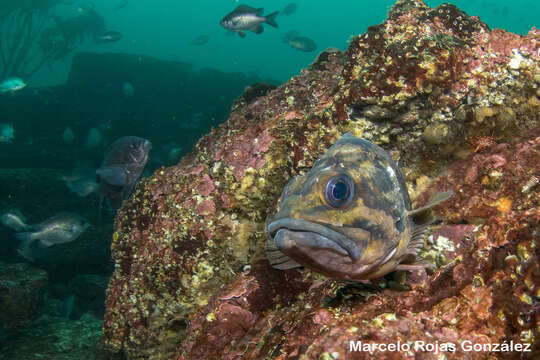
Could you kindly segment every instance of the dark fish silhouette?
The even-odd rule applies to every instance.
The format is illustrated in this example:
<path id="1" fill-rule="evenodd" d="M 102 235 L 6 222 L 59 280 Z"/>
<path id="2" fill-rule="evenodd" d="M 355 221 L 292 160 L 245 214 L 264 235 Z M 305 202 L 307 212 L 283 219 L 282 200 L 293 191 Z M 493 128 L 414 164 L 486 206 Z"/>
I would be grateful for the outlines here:
<path id="1" fill-rule="evenodd" d="M 293 14 L 298 9 L 298 5 L 295 3 L 290 3 L 282 10 L 282 14 L 287 15 L 287 16 Z"/>
<path id="2" fill-rule="evenodd" d="M 100 185 L 98 192 L 100 199 L 100 210 L 104 196 L 108 198 L 113 208 L 119 208 L 123 200 L 129 197 L 129 196 L 134 189 L 141 175 L 148 160 L 148 155 L 151 148 L 151 143 L 147 140 L 139 137 L 131 136 L 127 136 L 119 139 L 111 144 L 100 167 L 96 171 L 96 175 L 97 181 Z"/>
<path id="3" fill-rule="evenodd" d="M 117 11 L 122 9 L 126 7 L 129 3 L 129 1 L 127 0 L 123 0 L 120 2 L 116 5 L 115 4 L 114 10 L 116 10 Z"/>
<path id="4" fill-rule="evenodd" d="M 202 35 L 198 36 L 189 43 L 192 45 L 200 46 L 206 44 L 210 39 L 211 38 L 207 35 Z"/>
<path id="5" fill-rule="evenodd" d="M 265 23 L 277 28 L 278 26 L 274 18 L 278 15 L 279 11 L 274 12 L 263 17 L 264 8 L 258 8 L 258 9 L 245 5 L 238 5 L 232 12 L 228 14 L 221 20 L 220 24 L 225 28 L 232 31 L 238 32 L 239 36 L 245 37 L 245 31 L 252 31 L 258 35 L 264 31 L 262 24 Z"/>
<path id="6" fill-rule="evenodd" d="M 403 176 L 397 165 L 383 149 L 365 139 L 357 138 L 348 133 L 341 137 L 322 157 L 317 160 L 310 171 L 291 180 L 284 189 L 281 196 L 277 213 L 267 219 L 265 230 L 267 237 L 267 255 L 273 268 L 286 269 L 303 266 L 330 277 L 354 281 L 377 278 L 395 270 L 411 270 L 431 266 L 424 260 L 416 256 L 423 245 L 426 227 L 431 221 L 430 211 L 433 206 L 449 198 L 453 192 L 439 193 L 426 206 L 413 210 Z"/>
<path id="7" fill-rule="evenodd" d="M 292 47 L 298 50 L 305 52 L 312 52 L 316 50 L 317 46 L 315 42 L 311 39 L 305 36 L 301 36 L 298 32 L 293 30 L 294 31 L 290 31 L 282 37 L 282 41 L 288 44 Z"/>

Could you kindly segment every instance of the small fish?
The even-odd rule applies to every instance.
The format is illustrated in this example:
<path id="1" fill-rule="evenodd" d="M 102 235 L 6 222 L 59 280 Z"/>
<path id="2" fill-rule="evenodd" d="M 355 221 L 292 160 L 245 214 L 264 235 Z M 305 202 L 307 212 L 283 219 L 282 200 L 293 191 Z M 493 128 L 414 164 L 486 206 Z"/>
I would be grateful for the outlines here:
<path id="1" fill-rule="evenodd" d="M 290 15 L 294 13 L 298 9 L 298 5 L 295 3 L 289 3 L 289 4 L 285 6 L 286 7 L 282 10 L 282 14 L 289 16 Z"/>
<path id="2" fill-rule="evenodd" d="M 191 45 L 199 46 L 204 45 L 210 40 L 210 37 L 207 35 L 201 35 L 197 37 L 190 42 Z"/>
<path id="3" fill-rule="evenodd" d="M 274 12 L 263 17 L 264 8 L 258 8 L 258 9 L 245 5 L 239 5 L 230 13 L 223 18 L 220 23 L 226 29 L 237 32 L 241 38 L 246 36 L 245 31 L 252 31 L 257 34 L 263 33 L 263 28 L 262 23 L 266 23 L 277 28 L 278 26 L 275 19 L 279 12 L 279 11 Z"/>
<path id="4" fill-rule="evenodd" d="M 62 212 L 46 220 L 39 224 L 32 226 L 33 231 L 16 233 L 15 237 L 21 242 L 17 250 L 22 256 L 29 260 L 33 260 L 33 258 L 30 247 L 32 243 L 36 242 L 43 246 L 48 247 L 71 242 L 77 239 L 91 224 L 86 219 L 77 214 L 68 212 Z"/>
<path id="5" fill-rule="evenodd" d="M 126 7 L 129 3 L 129 1 L 127 0 L 123 0 L 119 2 L 114 8 L 115 11 L 117 11 Z"/>
<path id="6" fill-rule="evenodd" d="M 97 38 L 97 42 L 100 43 L 116 42 L 122 39 L 122 35 L 120 32 L 112 30 L 108 30 L 110 31 L 107 31 Z"/>
<path id="7" fill-rule="evenodd" d="M 12 209 L 5 212 L 0 218 L 0 223 L 16 232 L 27 231 L 31 227 L 26 223 L 26 219 L 20 211 L 15 209 Z"/>
<path id="8" fill-rule="evenodd" d="M 67 127 L 64 131 L 62 135 L 62 137 L 63 141 L 67 144 L 72 144 L 75 138 L 75 136 L 71 128 L 69 127 Z"/>
<path id="9" fill-rule="evenodd" d="M 122 86 L 122 92 L 125 97 L 132 97 L 134 94 L 135 89 L 134 89 L 133 85 L 129 82 L 124 82 Z"/>
<path id="10" fill-rule="evenodd" d="M 298 32 L 294 30 L 289 32 L 282 37 L 282 42 L 289 44 L 292 47 L 298 50 L 305 52 L 312 52 L 317 49 L 317 45 L 313 40 L 309 38 L 304 36 L 300 36 Z"/>
<path id="11" fill-rule="evenodd" d="M 14 129 L 12 125 L 10 124 L 6 124 L 0 123 L 0 143 L 11 143 L 14 138 Z"/>
<path id="12" fill-rule="evenodd" d="M 1 82 L 0 85 L 0 93 L 8 93 L 12 94 L 24 88 L 26 85 L 22 79 L 15 77 L 11 77 L 13 78 L 8 78 Z"/>
<path id="13" fill-rule="evenodd" d="M 85 143 L 85 147 L 88 149 L 92 149 L 100 147 L 101 144 L 103 139 L 101 132 L 96 128 L 91 128 L 88 133 L 86 139 Z"/>
<path id="14" fill-rule="evenodd" d="M 100 209 L 104 197 L 108 197 L 112 207 L 116 208 L 120 207 L 122 201 L 128 197 L 134 189 L 146 165 L 151 147 L 150 141 L 139 137 L 131 136 L 127 136 L 118 139 L 111 144 L 100 167 L 96 171 L 96 177 L 100 186 L 98 192 L 100 199 Z"/>
<path id="15" fill-rule="evenodd" d="M 310 171 L 291 180 L 284 189 L 280 199 L 277 213 L 267 219 L 265 226 L 267 237 L 267 255 L 273 267 L 279 269 L 288 269 L 304 266 L 329 277 L 352 281 L 360 281 L 377 278 L 396 270 L 412 270 L 431 266 L 416 255 L 423 245 L 426 227 L 431 221 L 431 207 L 451 197 L 452 192 L 438 193 L 426 206 L 413 210 L 403 176 L 397 165 L 382 148 L 364 139 L 357 138 L 348 133 L 338 140 L 322 157 L 317 160 Z"/>

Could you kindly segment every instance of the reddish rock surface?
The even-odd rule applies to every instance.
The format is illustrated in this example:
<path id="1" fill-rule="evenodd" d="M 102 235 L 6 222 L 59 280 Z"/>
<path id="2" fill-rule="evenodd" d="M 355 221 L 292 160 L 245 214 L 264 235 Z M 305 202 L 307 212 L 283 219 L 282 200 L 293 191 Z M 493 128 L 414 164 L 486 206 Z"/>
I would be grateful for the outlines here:
<path id="1" fill-rule="evenodd" d="M 103 344 L 105 350 L 135 359 L 149 359 L 322 358 L 368 358 L 366 352 L 348 353 L 349 339 L 375 343 L 420 340 L 433 343 L 461 341 L 538 343 L 538 226 L 538 187 L 522 192 L 523 185 L 538 172 L 539 153 L 540 33 L 534 28 L 526 37 L 490 29 L 476 17 L 471 17 L 449 4 L 431 9 L 420 1 L 400 0 L 390 11 L 386 21 L 353 39 L 347 52 L 326 51 L 308 69 L 262 97 L 237 101 L 227 122 L 201 139 L 190 155 L 175 166 L 160 170 L 138 186 L 136 193 L 118 212 L 112 248 L 116 268 L 108 288 Z M 264 256 L 263 220 L 272 211 L 284 185 L 291 177 L 307 169 L 336 140 L 347 131 L 382 145 L 401 166 L 414 199 L 421 204 L 438 189 L 453 189 L 457 195 L 437 210 L 444 223 L 436 226 L 423 254 L 437 265 L 435 272 L 409 274 L 407 281 L 400 273 L 381 281 L 386 290 L 352 287 L 334 282 L 315 283 L 309 271 L 278 271 L 270 268 Z M 448 358 L 481 357 L 487 353 L 444 353 Z M 385 353 L 390 358 L 415 357 L 412 352 Z M 435 359 L 433 352 L 418 356 Z"/>
<path id="2" fill-rule="evenodd" d="M 429 276 L 409 275 L 410 291 L 378 290 L 355 291 L 353 286 L 329 282 L 308 291 L 290 285 L 289 278 L 301 272 L 292 270 L 276 274 L 265 269 L 262 265 L 253 267 L 216 295 L 207 306 L 199 310 L 191 320 L 188 337 L 179 348 L 179 359 L 260 359 L 265 357 L 284 359 L 303 355 L 307 358 L 350 359 L 371 358 L 367 352 L 351 352 L 349 341 L 354 340 L 369 344 L 411 343 L 421 358 L 436 359 L 438 354 L 428 349 L 429 344 L 439 344 L 439 351 L 449 359 L 485 358 L 490 352 L 468 352 L 460 346 L 509 342 L 532 345 L 530 353 L 523 353 L 523 358 L 536 358 L 539 354 L 538 327 L 540 271 L 538 245 L 540 241 L 540 198 L 538 191 L 522 194 L 522 187 L 533 172 L 538 172 L 540 160 L 540 129 L 535 129 L 533 138 L 511 145 L 502 143 L 487 155 L 477 155 L 453 164 L 425 194 L 450 188 L 457 192 L 454 198 L 437 213 L 450 224 L 437 227 L 425 249 L 426 258 L 435 253 L 443 259 L 433 259 L 441 266 Z M 506 163 L 497 169 L 502 173 L 496 186 L 481 180 L 469 185 L 462 172 L 474 165 L 478 156 L 499 157 Z M 405 351 L 385 354 L 375 351 L 378 356 L 386 358 L 415 358 Z M 285 304 L 281 301 L 268 302 L 264 294 L 280 299 L 293 293 L 294 301 Z M 520 358 L 520 352 L 493 353 L 492 357 L 503 358 Z M 482 162 L 479 173 L 489 173 L 492 163 Z M 443 350 L 444 343 L 455 345 L 456 352 Z M 269 280 L 276 276 L 286 278 L 283 282 Z"/>

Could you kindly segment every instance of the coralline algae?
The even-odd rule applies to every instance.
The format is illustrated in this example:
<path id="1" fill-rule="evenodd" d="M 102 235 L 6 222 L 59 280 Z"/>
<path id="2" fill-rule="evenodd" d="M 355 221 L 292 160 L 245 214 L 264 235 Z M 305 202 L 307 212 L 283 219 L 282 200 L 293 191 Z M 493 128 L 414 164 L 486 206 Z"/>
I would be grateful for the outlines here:
<path id="1" fill-rule="evenodd" d="M 454 341 L 538 343 L 538 243 L 539 199 L 536 190 L 523 194 L 520 189 L 537 173 L 540 95 L 540 33 L 534 27 L 526 37 L 488 28 L 484 23 L 447 4 L 431 9 L 418 0 L 399 0 L 390 11 L 387 20 L 353 39 L 347 52 L 326 51 L 306 70 L 266 95 L 237 103 L 226 123 L 210 131 L 178 165 L 156 171 L 152 177 L 140 183 L 134 196 L 118 211 L 112 249 L 116 266 L 107 291 L 107 307 L 104 323 L 104 351 L 126 354 L 130 359 L 201 359 L 282 357 L 286 355 L 310 358 L 364 358 L 365 353 L 348 353 L 350 339 L 367 342 Z M 398 274 L 380 284 L 386 291 L 355 290 L 334 282 L 313 283 L 313 276 L 304 270 L 273 271 L 264 256 L 263 222 L 290 178 L 309 169 L 331 144 L 347 131 L 383 146 L 402 167 L 411 195 L 422 205 L 434 191 L 453 189 L 458 195 L 438 210 L 444 224 L 439 231 L 444 238 L 427 245 L 423 255 L 440 266 L 432 273 Z M 496 143 L 475 152 L 474 138 L 492 136 Z M 462 358 L 464 353 L 443 353 L 446 358 Z M 441 355 L 426 353 L 426 359 Z"/>

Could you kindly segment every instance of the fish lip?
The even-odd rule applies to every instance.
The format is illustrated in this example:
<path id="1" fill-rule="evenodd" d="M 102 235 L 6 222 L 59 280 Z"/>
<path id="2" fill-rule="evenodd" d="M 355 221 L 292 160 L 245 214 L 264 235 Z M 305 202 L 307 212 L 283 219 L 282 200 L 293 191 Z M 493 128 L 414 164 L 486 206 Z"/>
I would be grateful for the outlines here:
<path id="1" fill-rule="evenodd" d="M 281 218 L 269 222 L 266 226 L 267 233 L 273 238 L 278 230 L 282 229 L 303 231 L 316 233 L 334 242 L 344 249 L 353 260 L 357 260 L 361 257 L 361 252 L 355 242 L 344 235 L 321 224 L 301 219 L 293 218 Z"/>

